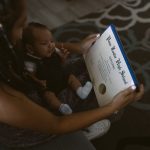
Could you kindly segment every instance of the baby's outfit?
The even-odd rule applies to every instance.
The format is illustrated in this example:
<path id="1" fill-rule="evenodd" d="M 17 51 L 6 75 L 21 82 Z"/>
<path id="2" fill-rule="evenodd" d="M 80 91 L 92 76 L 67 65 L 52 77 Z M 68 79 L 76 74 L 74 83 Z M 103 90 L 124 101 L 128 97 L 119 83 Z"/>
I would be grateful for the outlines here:
<path id="1" fill-rule="evenodd" d="M 37 57 L 30 54 L 27 54 L 26 57 L 25 66 L 27 71 L 32 72 L 30 73 L 35 72 L 38 79 L 47 81 L 47 88 L 44 90 L 48 90 L 55 93 L 56 95 L 62 91 L 63 89 L 67 87 L 69 75 L 72 74 L 63 69 L 60 57 L 55 51 L 50 58 L 46 58 L 42 59 Z M 82 100 L 87 98 L 92 89 L 92 85 L 91 82 L 87 81 L 83 87 L 79 87 L 76 91 L 76 93 L 79 97 Z M 72 113 L 72 110 L 68 104 L 61 104 L 59 108 L 59 111 L 63 114 L 67 115 Z"/>

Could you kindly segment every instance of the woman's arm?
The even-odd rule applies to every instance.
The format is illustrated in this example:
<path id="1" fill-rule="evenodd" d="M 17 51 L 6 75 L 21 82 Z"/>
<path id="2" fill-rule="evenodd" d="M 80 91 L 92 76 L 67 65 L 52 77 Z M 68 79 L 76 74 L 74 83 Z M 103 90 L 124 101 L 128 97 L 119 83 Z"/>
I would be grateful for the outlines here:
<path id="1" fill-rule="evenodd" d="M 63 46 L 63 48 L 69 50 L 71 52 L 77 53 L 81 54 L 86 53 L 91 46 L 97 39 L 99 37 L 98 35 L 100 34 L 93 34 L 88 36 L 80 42 L 76 43 L 69 43 L 71 42 L 61 43 L 62 42 L 58 43 L 56 41 L 56 48 L 57 46 L 60 50 Z"/>
<path id="2" fill-rule="evenodd" d="M 36 130 L 41 132 L 53 134 L 60 134 L 69 132 L 81 129 L 99 120 L 103 119 L 107 117 L 116 111 L 124 107 L 129 103 L 134 101 L 140 99 L 144 92 L 144 89 L 142 85 L 140 89 L 140 92 L 137 93 L 130 89 L 130 88 L 120 93 L 115 97 L 113 102 L 110 104 L 101 108 L 97 108 L 92 110 L 87 111 L 65 116 L 56 116 L 51 113 L 47 110 L 40 106 L 34 103 L 30 100 L 23 94 L 7 86 L 3 86 L 0 90 L 0 121 L 8 124 L 14 126 L 22 128 L 27 128 L 32 130 Z"/>

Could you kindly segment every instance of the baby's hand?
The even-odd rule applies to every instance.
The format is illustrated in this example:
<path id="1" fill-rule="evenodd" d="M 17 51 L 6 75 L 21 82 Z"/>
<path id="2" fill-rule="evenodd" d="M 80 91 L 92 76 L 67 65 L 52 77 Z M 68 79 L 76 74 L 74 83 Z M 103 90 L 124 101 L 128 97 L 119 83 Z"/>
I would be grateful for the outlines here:
<path id="1" fill-rule="evenodd" d="M 66 60 L 70 53 L 67 49 L 62 49 L 63 55 L 63 59 Z"/>
<path id="2" fill-rule="evenodd" d="M 64 49 L 63 47 L 60 49 L 56 48 L 56 53 L 61 57 L 63 64 L 65 62 L 67 58 L 70 53 L 67 49 Z"/>

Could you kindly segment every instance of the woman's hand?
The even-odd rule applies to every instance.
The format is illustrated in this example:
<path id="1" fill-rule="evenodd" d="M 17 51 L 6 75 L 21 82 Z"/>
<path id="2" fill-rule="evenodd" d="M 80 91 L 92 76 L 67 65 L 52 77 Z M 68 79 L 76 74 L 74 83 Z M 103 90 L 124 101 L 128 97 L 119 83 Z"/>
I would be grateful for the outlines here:
<path id="1" fill-rule="evenodd" d="M 112 103 L 110 103 L 111 107 L 115 110 L 117 111 L 121 109 L 130 103 L 141 99 L 144 93 L 144 87 L 145 86 L 141 85 L 140 84 L 139 91 L 137 92 L 130 87 L 127 89 L 123 91 L 122 91 L 116 95 L 113 99 Z"/>
<path id="2" fill-rule="evenodd" d="M 88 36 L 80 42 L 80 45 L 82 53 L 87 53 L 89 49 L 96 41 L 100 36 L 100 34 L 93 34 Z"/>

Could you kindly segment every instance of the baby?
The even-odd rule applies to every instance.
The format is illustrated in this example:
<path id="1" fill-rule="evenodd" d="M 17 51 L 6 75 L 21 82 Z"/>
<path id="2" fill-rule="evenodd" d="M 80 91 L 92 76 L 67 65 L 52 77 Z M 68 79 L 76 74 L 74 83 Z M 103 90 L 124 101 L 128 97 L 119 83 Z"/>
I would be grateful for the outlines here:
<path id="1" fill-rule="evenodd" d="M 29 23 L 27 27 L 24 29 L 23 34 L 23 41 L 24 47 L 27 53 L 26 55 L 25 64 L 26 69 L 30 74 L 33 80 L 45 88 L 44 93 L 43 91 L 43 96 L 51 107 L 51 109 L 58 110 L 63 114 L 71 114 L 72 110 L 68 104 L 64 104 L 58 99 L 57 94 L 58 94 L 69 85 L 76 93 L 79 97 L 81 99 L 86 99 L 91 91 L 92 90 L 92 86 L 91 82 L 87 81 L 84 86 L 82 86 L 79 80 L 71 73 L 66 71 L 63 67 L 63 62 L 65 58 L 66 58 L 68 54 L 68 50 L 62 48 L 60 49 L 56 48 L 52 35 L 48 28 L 46 26 L 39 23 Z"/>

